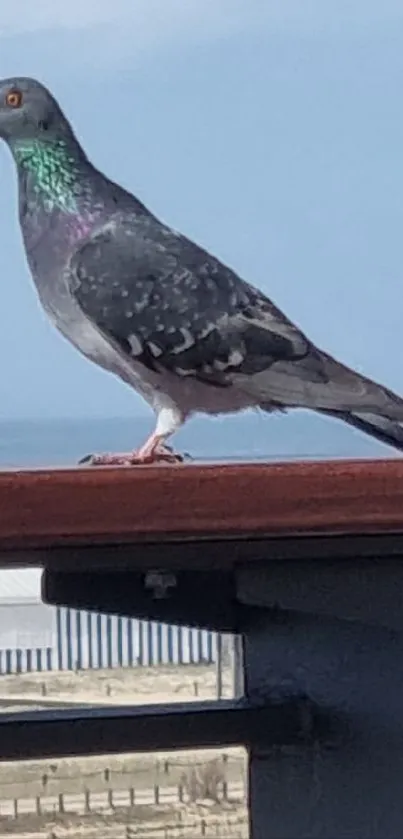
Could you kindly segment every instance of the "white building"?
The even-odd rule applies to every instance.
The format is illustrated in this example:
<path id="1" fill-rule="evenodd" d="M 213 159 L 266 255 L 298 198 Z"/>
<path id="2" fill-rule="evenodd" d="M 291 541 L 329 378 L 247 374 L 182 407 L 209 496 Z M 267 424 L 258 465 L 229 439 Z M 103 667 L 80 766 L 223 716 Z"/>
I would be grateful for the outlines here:
<path id="1" fill-rule="evenodd" d="M 56 641 L 56 610 L 42 603 L 40 596 L 40 569 L 0 570 L 0 673 L 35 671 L 48 669 L 51 664 L 52 654 Z"/>

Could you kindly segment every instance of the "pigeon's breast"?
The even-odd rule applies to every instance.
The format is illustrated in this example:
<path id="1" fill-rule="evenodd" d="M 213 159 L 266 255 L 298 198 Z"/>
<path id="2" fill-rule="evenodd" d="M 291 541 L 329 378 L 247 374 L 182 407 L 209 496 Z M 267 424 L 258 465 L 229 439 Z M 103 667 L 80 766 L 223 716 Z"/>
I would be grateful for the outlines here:
<path id="1" fill-rule="evenodd" d="M 65 273 L 65 266 L 62 260 L 55 260 L 53 264 L 53 270 L 45 269 L 39 270 L 39 264 L 32 259 L 30 265 L 37 289 L 40 301 L 50 320 L 60 333 L 86 357 L 106 370 L 117 375 L 143 396 L 150 404 L 154 404 L 155 398 L 155 389 L 142 365 L 138 365 L 128 358 L 124 356 L 119 347 L 114 344 L 113 339 L 109 340 L 83 312 L 71 293 Z"/>
<path id="2" fill-rule="evenodd" d="M 117 375 L 140 393 L 152 404 L 154 400 L 154 389 L 142 366 L 136 364 L 122 353 L 112 340 L 108 340 L 102 333 L 84 314 L 73 298 L 69 293 L 62 294 L 41 301 L 49 317 L 56 327 L 83 355 L 108 371 Z"/>

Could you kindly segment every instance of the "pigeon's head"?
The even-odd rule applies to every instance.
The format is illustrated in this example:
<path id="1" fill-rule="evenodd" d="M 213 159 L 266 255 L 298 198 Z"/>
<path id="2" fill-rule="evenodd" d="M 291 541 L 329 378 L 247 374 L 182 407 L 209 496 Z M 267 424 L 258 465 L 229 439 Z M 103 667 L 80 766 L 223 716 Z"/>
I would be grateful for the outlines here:
<path id="1" fill-rule="evenodd" d="M 41 135 L 49 135 L 49 133 L 63 133 L 69 126 L 58 104 L 46 87 L 34 79 L 19 77 L 0 80 L 0 137 L 8 142 L 37 138 Z"/>

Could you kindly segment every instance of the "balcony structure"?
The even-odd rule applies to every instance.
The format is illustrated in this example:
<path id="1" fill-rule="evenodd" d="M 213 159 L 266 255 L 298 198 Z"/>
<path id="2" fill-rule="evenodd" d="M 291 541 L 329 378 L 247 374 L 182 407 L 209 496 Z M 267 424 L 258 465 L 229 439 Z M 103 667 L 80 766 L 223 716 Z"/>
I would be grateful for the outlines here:
<path id="1" fill-rule="evenodd" d="M 403 460 L 272 464 L 96 469 L 0 473 L 0 565 L 7 567 L 43 566 L 43 599 L 51 604 L 238 633 L 243 637 L 244 697 L 235 701 L 39 712 L 0 715 L 0 760 L 244 744 L 249 751 L 249 803 L 251 839 L 391 839 L 403 835 L 403 798 L 400 791 L 403 762 Z"/>

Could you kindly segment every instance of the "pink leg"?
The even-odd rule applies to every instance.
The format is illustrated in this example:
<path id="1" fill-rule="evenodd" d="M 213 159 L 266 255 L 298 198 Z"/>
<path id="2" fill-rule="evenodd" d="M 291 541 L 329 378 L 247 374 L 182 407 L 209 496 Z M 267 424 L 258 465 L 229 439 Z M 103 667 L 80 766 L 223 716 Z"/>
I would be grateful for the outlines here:
<path id="1" fill-rule="evenodd" d="M 161 463 L 178 464 L 184 462 L 184 457 L 174 451 L 164 444 L 165 435 L 161 435 L 154 432 L 138 450 L 130 453 L 123 453 L 91 455 L 84 458 L 80 461 L 80 464 L 85 463 L 92 466 L 119 466 L 146 465 L 156 463 Z"/>

